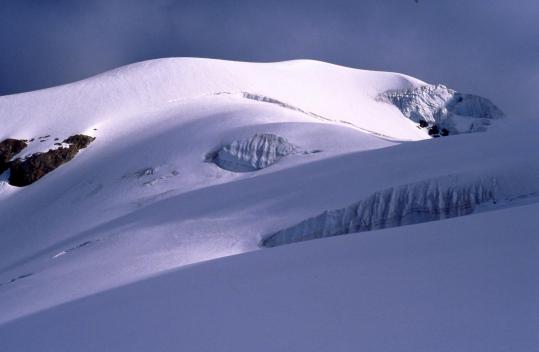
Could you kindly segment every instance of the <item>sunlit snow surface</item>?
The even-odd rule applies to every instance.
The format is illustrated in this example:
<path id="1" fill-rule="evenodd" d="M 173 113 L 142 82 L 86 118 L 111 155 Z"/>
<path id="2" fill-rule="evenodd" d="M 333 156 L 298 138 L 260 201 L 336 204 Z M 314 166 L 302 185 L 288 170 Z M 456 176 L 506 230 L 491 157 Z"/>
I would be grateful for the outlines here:
<path id="1" fill-rule="evenodd" d="M 86 80 L 59 87 L 0 98 L 0 139 L 52 136 L 25 153 L 48 150 L 53 140 L 81 132 L 97 139 L 77 157 L 27 188 L 12 188 L 0 179 L 0 351 L 97 350 L 376 350 L 445 351 L 462 350 L 532 350 L 537 347 L 538 287 L 534 278 L 537 250 L 539 178 L 539 160 L 536 156 L 539 127 L 532 124 L 523 129 L 509 118 L 495 120 L 486 132 L 431 139 L 397 108 L 378 99 L 383 92 L 418 88 L 426 83 L 400 74 L 356 70 L 313 61 L 255 64 L 199 59 L 163 59 L 131 65 Z M 375 192 L 449 177 L 460 180 L 493 179 L 502 186 L 504 203 L 457 218 L 259 250 L 263 238 L 327 211 L 342 209 L 372 196 Z M 275 135 L 293 145 L 294 151 L 276 159 L 271 148 L 243 150 L 263 150 L 265 167 L 245 172 L 232 172 L 207 161 L 207 154 L 227 145 L 240 145 L 258 135 Z M 185 265 L 252 251 L 257 252 L 186 267 Z M 242 157 L 256 154 L 232 153 Z"/>

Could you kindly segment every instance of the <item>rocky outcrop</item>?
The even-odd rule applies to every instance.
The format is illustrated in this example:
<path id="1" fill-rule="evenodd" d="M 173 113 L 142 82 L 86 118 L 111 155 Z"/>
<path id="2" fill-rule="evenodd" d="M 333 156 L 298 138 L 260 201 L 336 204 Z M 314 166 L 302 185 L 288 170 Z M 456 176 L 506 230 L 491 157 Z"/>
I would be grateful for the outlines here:
<path id="1" fill-rule="evenodd" d="M 32 184 L 61 165 L 73 159 L 80 149 L 85 148 L 96 138 L 84 135 L 74 135 L 63 141 L 68 147 L 61 146 L 57 149 L 52 149 L 46 152 L 33 154 L 23 159 L 16 159 L 10 163 L 10 172 L 9 183 L 14 186 L 22 187 Z"/>
<path id="2" fill-rule="evenodd" d="M 87 147 L 91 142 L 95 140 L 95 137 L 91 137 L 86 135 L 78 134 L 69 137 L 62 142 L 70 145 L 70 148 L 73 148 L 77 150 L 83 149 Z"/>
<path id="3" fill-rule="evenodd" d="M 22 140 L 8 138 L 0 142 L 0 174 L 7 170 L 9 168 L 11 159 L 27 147 L 26 141 Z"/>
<path id="4" fill-rule="evenodd" d="M 224 169 L 235 172 L 249 172 L 259 170 L 267 167 L 275 163 L 284 157 L 297 151 L 299 148 L 288 142 L 285 138 L 272 134 L 257 134 L 247 139 L 237 140 L 218 149 L 210 153 L 206 157 L 206 161 L 212 162 Z"/>
<path id="5" fill-rule="evenodd" d="M 403 115 L 415 122 L 419 123 L 422 119 L 432 125 L 436 125 L 441 129 L 445 129 L 451 134 L 478 132 L 486 131 L 492 120 L 502 118 L 505 114 L 488 99 L 475 95 L 459 93 L 442 85 L 426 85 L 417 88 L 402 90 L 391 90 L 383 93 L 378 96 L 378 100 L 390 103 L 394 105 L 401 111 Z"/>
<path id="6" fill-rule="evenodd" d="M 265 247 L 269 247 L 320 238 L 367 231 L 425 222 L 471 214 L 482 203 L 496 203 L 496 179 L 483 179 L 472 182 L 461 183 L 456 178 L 445 178 L 436 180 L 431 180 L 390 188 L 377 192 L 362 200 L 347 207 L 328 211 L 266 237 L 260 244 Z"/>

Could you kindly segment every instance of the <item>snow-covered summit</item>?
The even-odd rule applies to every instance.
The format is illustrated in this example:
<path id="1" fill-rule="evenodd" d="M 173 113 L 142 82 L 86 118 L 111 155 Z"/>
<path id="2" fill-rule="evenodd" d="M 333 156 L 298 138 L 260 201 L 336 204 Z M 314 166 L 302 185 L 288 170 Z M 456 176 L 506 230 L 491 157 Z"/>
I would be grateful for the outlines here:
<path id="1" fill-rule="evenodd" d="M 172 58 L 148 61 L 130 65 L 81 81 L 58 87 L 0 98 L 0 116 L 6 116 L 0 138 L 14 137 L 25 138 L 53 133 L 71 135 L 75 131 L 81 133 L 106 124 L 120 124 L 127 131 L 144 122 L 144 113 L 166 110 L 196 99 L 201 99 L 223 92 L 237 93 L 244 92 L 266 96 L 298 107 L 336 121 L 351 123 L 397 139 L 422 139 L 423 134 L 410 128 L 411 124 L 403 119 L 399 114 L 373 99 L 378 93 L 391 89 L 404 89 L 416 87 L 424 83 L 405 75 L 352 69 L 320 62 L 303 60 L 274 63 L 245 63 L 206 59 Z M 375 117 L 381 115 L 385 116 L 383 120 Z"/>
<path id="2" fill-rule="evenodd" d="M 496 243 L 513 242 L 498 224 L 520 224 L 519 207 L 529 205 L 527 215 L 535 210 L 539 195 L 539 160 L 530 152 L 536 149 L 539 126 L 529 126 L 523 131 L 501 118 L 485 133 L 456 135 L 433 140 L 409 113 L 422 112 L 425 120 L 460 128 L 457 121 L 491 121 L 483 112 L 496 115 L 498 111 L 480 98 L 466 96 L 401 74 L 359 70 L 308 60 L 268 63 L 248 63 L 186 58 L 173 58 L 137 63 L 71 84 L 28 93 L 0 97 L 0 142 L 10 139 L 8 153 L 0 158 L 6 170 L 0 177 L 0 350 L 39 350 L 43 345 L 72 349 L 79 331 L 69 332 L 51 342 L 46 335 L 33 333 L 45 318 L 52 331 L 77 330 L 77 325 L 63 326 L 76 311 L 88 309 L 111 332 L 80 349 L 103 350 L 114 336 L 116 322 L 130 326 L 129 319 L 113 309 L 100 309 L 101 299 L 126 303 L 123 311 L 138 312 L 137 301 L 121 297 L 145 297 L 144 292 L 156 291 L 159 303 L 173 306 L 174 317 L 162 321 L 176 321 L 183 308 L 189 306 L 190 317 L 200 305 L 197 300 L 215 274 L 231 292 L 240 293 L 232 310 L 240 310 L 246 298 L 266 312 L 242 311 L 243 316 L 255 317 L 252 326 L 265 336 L 279 321 L 257 319 L 280 311 L 271 294 L 287 299 L 276 287 L 260 296 L 251 295 L 250 282 L 239 280 L 232 286 L 225 280 L 232 275 L 235 263 L 248 263 L 250 276 L 275 278 L 288 268 L 272 261 L 257 262 L 258 255 L 271 257 L 274 249 L 261 249 L 259 243 L 270 234 L 282 233 L 277 243 L 369 230 L 367 240 L 379 255 L 368 263 L 388 260 L 403 261 L 406 255 L 398 250 L 398 259 L 384 249 L 390 239 L 410 235 L 404 224 L 425 233 L 402 251 L 412 251 L 443 223 L 444 233 L 451 235 L 451 224 L 458 224 L 459 241 L 443 240 L 457 247 L 466 242 L 466 231 L 475 232 L 474 247 L 487 237 L 476 232 L 497 223 Z M 309 330 L 313 320 L 307 311 L 298 311 L 294 321 L 318 337 L 327 351 L 332 345 L 326 328 L 343 318 L 343 311 L 362 317 L 364 305 L 389 306 L 376 289 L 357 299 L 358 295 L 342 296 L 343 291 L 320 291 L 298 278 L 318 275 L 310 270 L 293 271 L 289 281 L 299 285 L 293 301 L 313 292 L 313 302 L 341 302 L 324 307 L 335 321 L 320 321 L 321 329 Z M 62 147 L 71 136 L 85 136 L 93 141 L 68 161 L 26 187 L 8 185 L 10 165 Z M 155 349 L 167 350 L 169 341 L 183 338 L 184 331 L 174 332 L 160 323 L 141 332 L 142 326 L 134 323 L 141 345 L 156 344 Z M 295 258 L 307 269 L 312 261 L 331 269 L 333 264 L 313 253 L 325 253 L 324 239 L 317 245 L 304 243 L 287 246 L 285 258 Z M 218 346 L 228 333 L 221 336 L 210 315 L 190 320 L 206 346 Z M 190 274 L 190 264 L 254 251 L 252 260 L 207 262 L 200 276 Z M 443 268 L 454 264 L 450 245 L 440 250 L 440 267 L 431 269 L 433 278 L 443 276 Z M 360 286 L 376 284 L 376 277 L 354 276 L 355 256 L 348 252 L 342 257 Z M 164 273 L 188 273 L 173 286 L 153 286 Z M 388 92 L 398 92 L 406 109 L 401 110 L 379 97 Z M 113 346 L 130 351 L 126 336 L 134 331 L 120 333 Z M 402 275 L 393 275 L 384 290 L 402 289 Z M 497 324 L 492 331 L 512 341 L 527 334 L 510 334 Z M 266 350 L 283 350 L 278 342 L 295 337 L 287 335 L 267 342 Z M 347 248 L 345 238 L 363 233 L 331 239 L 337 252 Z M 460 248 L 463 268 L 477 257 Z M 392 227 L 386 241 L 372 240 L 383 228 Z M 375 320 L 396 331 L 398 319 Z M 447 317 L 451 313 L 432 305 L 432 316 Z M 480 307 L 460 301 L 472 314 L 481 315 Z M 35 337 L 27 346 L 12 331 Z M 539 226 L 537 217 L 530 218 L 523 230 Z M 304 335 L 296 350 L 311 350 Z M 411 331 L 410 341 L 423 341 L 418 330 Z M 212 302 L 220 303 L 219 291 L 210 289 Z M 234 340 L 229 349 L 242 350 L 240 340 Z M 450 287 L 473 276 L 460 279 L 457 271 Z M 165 292 L 171 287 L 180 290 L 184 284 L 193 290 Z M 448 292 L 442 283 L 430 291 Z M 396 302 L 398 309 L 408 309 L 407 302 Z M 160 328 L 166 337 L 152 340 Z M 430 350 L 443 350 L 435 340 Z M 357 319 L 346 317 L 341 321 L 357 323 Z M 515 286 L 505 281 L 495 287 Z M 494 213 L 507 217 L 506 223 Z M 526 242 L 533 236 L 520 236 Z"/>

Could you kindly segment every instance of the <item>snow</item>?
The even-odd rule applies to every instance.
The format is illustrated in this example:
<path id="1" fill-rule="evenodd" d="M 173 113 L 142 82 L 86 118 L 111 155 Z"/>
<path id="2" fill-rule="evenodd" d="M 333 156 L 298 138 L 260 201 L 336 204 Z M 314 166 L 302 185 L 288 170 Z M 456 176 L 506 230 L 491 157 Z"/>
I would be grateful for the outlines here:
<path id="1" fill-rule="evenodd" d="M 1 350 L 48 351 L 171 351 L 178 350 L 201 351 L 353 351 L 357 350 L 396 351 L 532 351 L 539 345 L 538 328 L 539 282 L 536 278 L 539 240 L 535 233 L 538 223 L 536 217 L 539 207 L 534 204 L 526 206 L 412 226 L 306 242 L 222 259 L 177 269 L 152 278 L 87 297 L 0 326 L 0 346 Z"/>
<path id="2" fill-rule="evenodd" d="M 539 201 L 539 183 L 531 181 L 522 183 L 517 189 L 513 186 L 521 180 L 534 180 L 539 175 L 537 165 L 531 168 L 519 166 L 510 173 L 486 169 L 481 177 L 464 174 L 454 174 L 437 178 L 431 178 L 410 184 L 400 185 L 375 192 L 362 200 L 343 208 L 325 211 L 321 214 L 267 236 L 262 241 L 263 246 L 271 247 L 295 242 L 358 232 L 369 231 L 444 219 L 472 214 L 477 211 L 485 211 L 503 207 L 514 206 L 521 201 Z"/>
<path id="3" fill-rule="evenodd" d="M 401 139 L 415 139 L 426 138 L 418 131 L 408 128 L 411 124 L 401 118 L 399 113 L 373 100 L 378 93 L 390 89 L 412 88 L 424 83 L 413 78 L 399 74 L 357 70 L 308 60 L 302 60 L 268 64 L 244 63 L 205 59 L 171 58 L 143 62 L 123 67 L 82 81 L 59 87 L 0 98 L 0 116 L 7 116 L 0 138 L 10 135 L 16 137 L 55 134 L 69 135 L 75 130 L 84 134 L 105 124 L 112 124 L 126 132 L 147 121 L 146 113 L 167 108 L 193 99 L 206 97 L 221 92 L 246 92 L 268 96 L 281 101 L 290 102 L 306 111 L 372 128 L 376 126 L 378 132 Z M 383 121 L 377 118 L 381 111 L 385 114 Z M 57 124 L 54 128 L 50 122 Z"/>
<path id="4" fill-rule="evenodd" d="M 86 134 L 97 138 L 69 162 L 28 187 L 18 188 L 6 184 L 7 172 L 0 176 L 0 350 L 95 350 L 349 350 L 358 348 L 384 350 L 529 350 L 535 342 L 530 334 L 536 323 L 530 315 L 538 311 L 536 285 L 530 279 L 537 246 L 532 230 L 538 227 L 539 159 L 535 157 L 539 124 L 532 124 L 523 129 L 509 117 L 492 124 L 486 133 L 459 135 L 433 139 L 392 105 L 378 101 L 383 92 L 416 89 L 427 84 L 402 74 L 358 70 L 309 60 L 259 64 L 188 58 L 171 58 L 133 64 L 79 82 L 40 91 L 0 97 L 0 138 L 28 139 L 50 135 L 45 142 L 33 141 L 24 153 L 44 151 L 72 134 Z M 263 238 L 327 211 L 345 208 L 387 189 L 414 191 L 417 184 L 432 185 L 447 179 L 456 180 L 452 188 L 477 190 L 477 180 L 496 180 L 497 207 L 481 207 L 491 197 L 480 198 L 472 215 L 265 249 L 258 246 Z M 232 172 L 205 161 L 207 154 L 224 148 L 237 162 L 253 161 L 256 171 Z M 281 146 L 294 146 L 295 153 L 279 153 Z"/>

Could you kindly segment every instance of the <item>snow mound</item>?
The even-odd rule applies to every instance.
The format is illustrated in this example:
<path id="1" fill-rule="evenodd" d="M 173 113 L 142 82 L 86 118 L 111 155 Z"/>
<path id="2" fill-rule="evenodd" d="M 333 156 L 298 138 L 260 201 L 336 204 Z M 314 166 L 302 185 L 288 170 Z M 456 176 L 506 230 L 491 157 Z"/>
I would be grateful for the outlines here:
<path id="1" fill-rule="evenodd" d="M 206 159 L 224 169 L 235 172 L 249 172 L 263 169 L 277 162 L 282 158 L 298 151 L 298 147 L 288 142 L 285 138 L 272 134 L 256 134 L 248 139 L 236 140 L 208 154 Z"/>
<path id="2" fill-rule="evenodd" d="M 502 118 L 505 114 L 488 99 L 476 95 L 468 94 L 464 94 L 448 88 L 442 84 L 421 86 L 416 88 L 400 90 L 390 90 L 383 93 L 378 96 L 378 100 L 388 102 L 396 106 L 406 117 L 415 122 L 423 120 L 433 125 L 437 125 L 441 128 L 446 128 L 451 134 L 481 132 L 485 131 L 491 123 L 491 120 Z"/>
<path id="3" fill-rule="evenodd" d="M 497 180 L 493 178 L 483 178 L 469 182 L 461 182 L 457 176 L 437 179 L 424 181 L 390 188 L 374 193 L 365 199 L 344 208 L 328 211 L 271 235 L 262 241 L 262 246 L 269 247 L 320 238 L 381 229 L 451 218 L 471 214 L 479 206 L 486 203 L 497 203 Z"/>

